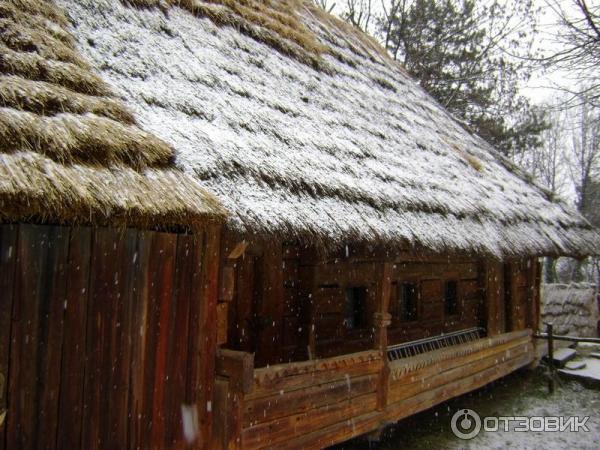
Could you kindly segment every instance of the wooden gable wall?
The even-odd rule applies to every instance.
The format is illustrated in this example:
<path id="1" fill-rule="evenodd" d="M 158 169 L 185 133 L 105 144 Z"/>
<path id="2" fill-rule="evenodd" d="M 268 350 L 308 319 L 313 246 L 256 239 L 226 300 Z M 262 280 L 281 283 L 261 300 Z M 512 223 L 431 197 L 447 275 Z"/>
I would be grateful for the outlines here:
<path id="1" fill-rule="evenodd" d="M 1 225 L 0 231 L 0 407 L 7 414 L 0 430 L 0 449 L 107 448 L 189 448 L 183 434 L 182 405 L 188 405 L 198 413 L 198 438 L 194 444 L 197 448 L 209 441 L 211 430 L 215 351 L 215 310 L 217 291 L 219 228 L 214 226 L 194 236 L 131 230 L 25 225 Z"/>

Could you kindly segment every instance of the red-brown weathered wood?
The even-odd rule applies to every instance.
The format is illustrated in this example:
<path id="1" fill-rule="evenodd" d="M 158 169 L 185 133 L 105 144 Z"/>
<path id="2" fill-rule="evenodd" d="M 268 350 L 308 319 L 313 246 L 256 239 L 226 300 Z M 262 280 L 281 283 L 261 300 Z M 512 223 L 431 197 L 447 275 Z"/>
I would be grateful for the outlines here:
<path id="1" fill-rule="evenodd" d="M 533 351 L 517 357 L 506 362 L 468 376 L 459 380 L 452 382 L 424 392 L 406 400 L 388 405 L 384 418 L 386 422 L 396 421 L 429 408 L 446 400 L 476 389 L 497 379 L 513 371 L 530 363 L 533 359 Z"/>
<path id="2" fill-rule="evenodd" d="M 181 405 L 186 403 L 186 387 L 188 380 L 188 359 L 192 356 L 189 352 L 189 319 L 190 305 L 192 300 L 190 287 L 193 273 L 196 269 L 194 262 L 194 237 L 189 235 L 180 235 L 177 240 L 176 258 L 173 295 L 171 305 L 169 328 L 169 349 L 167 353 L 167 379 L 165 385 L 165 402 L 166 426 L 164 440 L 165 448 L 185 448 L 186 444 L 182 431 Z"/>
<path id="3" fill-rule="evenodd" d="M 37 379 L 44 378 L 44 383 L 38 385 L 38 394 L 39 401 L 38 412 L 38 448 L 51 449 L 56 447 L 56 436 L 58 425 L 58 414 L 60 391 L 60 379 L 62 355 L 64 312 L 66 297 L 69 241 L 70 229 L 65 227 L 51 227 L 46 244 L 48 248 L 48 258 L 44 263 L 47 279 L 40 299 L 40 347 L 41 360 L 38 368 Z"/>
<path id="4" fill-rule="evenodd" d="M 242 352 L 225 349 L 218 349 L 216 356 L 216 371 L 217 375 L 228 378 L 230 387 L 245 394 L 249 394 L 252 390 L 254 383 L 254 355 L 246 352 Z"/>
<path id="5" fill-rule="evenodd" d="M 217 294 L 216 277 L 218 253 L 206 258 L 206 248 L 189 236 L 191 258 L 175 258 L 178 235 L 103 228 L 94 229 L 27 225 L 11 226 L 0 227 L 0 303 L 0 407 L 9 407 L 1 441 L 8 448 L 130 448 L 186 447 L 181 434 L 181 405 L 194 396 L 204 396 L 198 408 L 205 427 L 210 425 L 211 386 L 214 382 L 215 308 L 206 313 L 206 296 L 215 303 Z M 187 329 L 192 320 L 196 322 L 194 339 L 190 340 Z M 210 233 L 214 248 L 219 238 L 217 228 Z M 175 281 L 175 265 L 181 265 L 181 276 Z M 188 351 L 191 340 L 195 342 L 195 352 Z M 195 310 L 190 315 L 192 296 Z"/>
<path id="6" fill-rule="evenodd" d="M 526 354 L 531 354 L 533 345 L 529 342 L 503 351 L 497 351 L 488 356 L 474 354 L 471 360 L 461 365 L 457 363 L 451 366 L 446 370 L 438 369 L 434 375 L 427 376 L 418 372 L 412 376 L 417 380 L 412 383 L 404 384 L 399 381 L 390 383 L 389 403 L 397 402 L 456 380 L 464 378 L 481 371 L 497 365 L 500 365 L 513 358 Z"/>
<path id="7" fill-rule="evenodd" d="M 81 434 L 83 419 L 83 388 L 85 375 L 87 315 L 91 258 L 92 232 L 91 228 L 75 228 L 71 230 L 67 279 L 66 305 L 64 319 L 63 356 L 61 371 L 60 397 L 58 415 L 57 449 L 79 448 L 81 444 Z"/>
<path id="8" fill-rule="evenodd" d="M 331 404 L 335 404 L 344 400 L 375 392 L 379 384 L 379 374 L 367 375 L 341 379 L 325 383 L 317 383 L 312 386 L 287 392 L 276 392 L 268 397 L 264 397 L 253 400 L 246 400 L 244 406 L 244 428 L 289 415 L 312 410 L 312 409 Z"/>
<path id="9" fill-rule="evenodd" d="M 9 354 L 11 335 L 11 321 L 13 306 L 13 300 L 15 292 L 15 282 L 17 262 L 17 245 L 18 227 L 15 225 L 2 225 L 0 228 L 0 414 L 5 413 L 8 407 L 8 385 L 10 353 Z M 6 425 L 0 425 L 0 450 L 5 450 L 5 443 Z"/>
<path id="10" fill-rule="evenodd" d="M 227 343 L 228 327 L 229 303 L 225 302 L 217 302 L 216 326 L 216 330 L 217 334 L 216 342 L 218 346 Z"/>
<path id="11" fill-rule="evenodd" d="M 247 399 L 264 397 L 270 395 L 274 392 L 287 391 L 308 387 L 318 383 L 323 383 L 355 376 L 365 375 L 381 371 L 383 364 L 383 355 L 377 351 L 366 351 L 358 353 L 319 360 L 279 365 L 255 370 L 255 382 L 251 393 L 245 395 Z"/>
<path id="12" fill-rule="evenodd" d="M 17 269 L 13 314 L 9 385 L 9 405 L 15 405 L 7 415 L 7 448 L 23 448 L 54 447 L 56 436 L 56 411 L 58 395 L 58 377 L 57 373 L 47 374 L 46 370 L 52 370 L 60 373 L 60 349 L 62 338 L 62 307 L 64 300 L 64 283 L 63 270 L 66 263 L 68 235 L 63 236 L 58 228 L 28 225 L 19 227 Z M 46 316 L 52 316 L 58 323 L 52 325 L 48 324 Z M 40 385 L 38 381 L 39 377 L 45 377 L 47 385 Z M 46 434 L 42 436 L 38 433 L 41 426 Z M 49 344 L 59 348 L 55 350 L 49 348 Z M 47 424 L 39 422 L 48 419 Z"/>
<path id="13" fill-rule="evenodd" d="M 372 393 L 343 400 L 336 403 L 312 409 L 308 411 L 280 418 L 267 423 L 260 423 L 244 430 L 242 440 L 245 448 L 256 448 L 262 446 L 269 446 L 294 439 L 317 429 L 336 423 L 350 420 L 354 417 L 375 411 L 377 404 L 377 393 Z"/>
<path id="14" fill-rule="evenodd" d="M 254 275 L 255 271 L 255 260 L 253 256 L 249 255 L 245 256 L 237 260 L 235 266 L 236 274 L 234 304 L 235 306 L 231 308 L 230 319 L 231 326 L 229 326 L 228 341 L 235 349 L 243 351 L 254 351 L 254 333 L 250 326 L 250 320 L 253 314 L 252 306 L 254 297 L 255 285 Z"/>
<path id="15" fill-rule="evenodd" d="M 229 262 L 222 268 L 220 291 L 219 300 L 223 302 L 229 302 L 233 300 L 235 291 L 235 270 L 233 262 Z"/>
<path id="16" fill-rule="evenodd" d="M 11 330 L 10 365 L 8 396 L 8 403 L 11 408 L 6 418 L 6 446 L 10 449 L 33 448 L 37 447 L 37 432 L 36 396 L 37 356 L 39 337 L 38 321 L 39 315 L 38 300 L 41 295 L 39 283 L 42 279 L 42 261 L 46 258 L 47 247 L 41 244 L 40 237 L 42 230 L 36 233 L 37 227 L 19 227 L 17 255 L 17 266 L 15 284 L 13 313 Z M 13 409 L 11 405 L 19 405 Z"/>
<path id="17" fill-rule="evenodd" d="M 485 303 L 487 307 L 487 331 L 490 336 L 500 334 L 506 331 L 505 302 L 504 271 L 502 263 L 494 261 L 487 261 L 486 268 L 487 275 L 486 284 L 486 299 Z"/>
<path id="18" fill-rule="evenodd" d="M 153 280 L 151 291 L 153 290 L 152 305 L 153 314 L 156 315 L 153 322 L 154 326 L 149 329 L 154 333 L 154 346 L 150 348 L 154 353 L 153 357 L 154 361 L 151 400 L 148 400 L 148 414 L 151 414 L 151 441 L 155 443 L 160 442 L 164 439 L 165 429 L 165 384 L 167 384 L 167 365 L 168 337 L 170 314 L 175 272 L 174 267 L 177 239 L 176 235 L 164 233 L 156 233 L 153 238 L 154 257 L 150 263 L 150 275 Z"/>
<path id="19" fill-rule="evenodd" d="M 146 389 L 146 375 L 152 372 L 151 366 L 148 362 L 148 344 L 147 340 L 150 333 L 151 314 L 150 301 L 151 294 L 150 285 L 152 281 L 148 268 L 152 257 L 152 232 L 139 232 L 136 263 L 138 264 L 138 270 L 135 277 L 132 298 L 133 305 L 131 310 L 130 325 L 132 331 L 131 340 L 129 394 L 129 425 L 129 449 L 147 448 L 148 438 L 148 430 L 146 426 L 150 419 L 144 407 L 144 400 Z"/>
<path id="20" fill-rule="evenodd" d="M 85 371 L 84 402 L 84 419 L 82 434 L 82 447 L 93 449 L 101 448 L 106 445 L 109 439 L 109 414 L 107 410 L 109 403 L 111 370 L 110 351 L 111 342 L 110 334 L 114 326 L 113 317 L 118 299 L 117 289 L 119 278 L 117 266 L 120 256 L 120 248 L 112 230 L 104 228 L 99 228 L 94 230 L 92 250 L 92 270 L 90 276 L 87 337 L 87 355 Z"/>
<path id="21" fill-rule="evenodd" d="M 192 357 L 191 363 L 192 369 L 190 384 L 193 390 L 190 401 L 197 405 L 200 418 L 200 433 L 199 442 L 209 442 L 212 425 L 212 389 L 214 380 L 216 345 L 216 309 L 218 293 L 220 236 L 220 225 L 210 225 L 204 233 L 204 243 L 201 264 L 201 274 L 197 300 L 199 323 L 197 335 L 190 331 L 190 337 L 193 341 L 190 349 Z"/>
<path id="22" fill-rule="evenodd" d="M 281 347 L 282 336 L 284 309 L 283 294 L 284 290 L 283 279 L 283 267 L 284 263 L 281 243 L 277 241 L 266 247 L 265 251 L 260 260 L 260 269 L 259 276 L 261 284 L 257 306 L 258 318 L 261 322 L 257 330 L 257 340 L 255 350 L 255 363 L 258 368 L 270 364 L 276 364 L 282 362 Z"/>
<path id="23" fill-rule="evenodd" d="M 137 252 L 138 238 L 138 232 L 131 229 L 123 231 L 117 238 L 117 242 L 114 243 L 118 251 L 118 260 L 114 261 L 116 273 L 114 303 L 111 309 L 112 321 L 109 332 L 110 338 L 109 363 L 110 371 L 104 381 L 108 386 L 108 410 L 104 413 L 109 417 L 107 434 L 108 446 L 112 448 L 117 448 L 127 442 L 128 436 L 128 424 L 130 369 L 131 349 L 130 340 L 133 333 L 131 317 L 134 307 L 134 303 L 137 299 L 134 292 L 139 265 Z"/>

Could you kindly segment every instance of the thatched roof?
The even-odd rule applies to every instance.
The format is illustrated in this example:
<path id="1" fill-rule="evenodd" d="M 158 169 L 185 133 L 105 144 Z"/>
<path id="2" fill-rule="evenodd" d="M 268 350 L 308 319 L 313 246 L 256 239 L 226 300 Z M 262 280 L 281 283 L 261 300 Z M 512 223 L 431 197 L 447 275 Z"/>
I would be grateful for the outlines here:
<path id="1" fill-rule="evenodd" d="M 311 5 L 309 0 L 56 0 L 67 8 L 80 49 L 125 100 L 144 129 L 172 144 L 178 150 L 177 163 L 212 189 L 232 214 L 228 226 L 244 233 L 287 236 L 331 245 L 357 241 L 426 248 L 437 252 L 464 251 L 504 256 L 532 254 L 582 254 L 600 251 L 600 240 L 588 223 L 566 204 L 554 200 L 482 140 L 468 133 L 370 39 Z"/>
<path id="2" fill-rule="evenodd" d="M 571 284 L 541 284 L 541 323 L 549 322 L 553 323 L 555 334 L 585 336 L 597 336 L 597 326 L 600 315 L 598 303 L 598 290 L 596 285 L 587 283 L 575 283 Z"/>
<path id="3" fill-rule="evenodd" d="M 109 224 L 161 227 L 193 227 L 206 221 L 223 217 L 223 211 L 217 199 L 201 187 L 199 182 L 175 167 L 175 151 L 171 145 L 138 126 L 134 117 L 124 102 L 115 97 L 113 91 L 91 67 L 77 49 L 63 10 L 51 2 L 30 0 L 0 1 L 0 221 L 40 220 L 58 223 Z"/>

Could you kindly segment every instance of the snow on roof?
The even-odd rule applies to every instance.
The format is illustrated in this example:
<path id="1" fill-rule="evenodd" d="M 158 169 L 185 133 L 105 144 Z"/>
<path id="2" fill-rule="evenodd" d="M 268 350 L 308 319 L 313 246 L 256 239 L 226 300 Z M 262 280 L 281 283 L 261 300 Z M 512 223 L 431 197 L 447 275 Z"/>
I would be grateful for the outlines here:
<path id="1" fill-rule="evenodd" d="M 68 30 L 69 23 L 61 8 L 49 1 L 11 0 L 0 2 L 0 173 L 0 219 L 12 221 L 28 220 L 93 224 L 130 225 L 146 227 L 194 227 L 214 218 L 222 219 L 224 212 L 217 199 L 200 186 L 198 180 L 183 173 L 174 165 L 174 148 L 164 141 L 141 129 L 124 103 L 115 97 L 111 89 L 92 69 L 76 48 L 76 41 Z"/>
<path id="2" fill-rule="evenodd" d="M 464 129 L 369 38 L 313 6 L 308 0 L 274 0 L 267 2 L 226 0 L 165 2 L 157 0 L 57 0 L 68 11 L 80 49 L 132 110 L 143 129 L 164 139 L 176 149 L 176 163 L 211 189 L 232 214 L 227 225 L 243 233 L 274 235 L 333 245 L 351 241 L 426 248 L 437 252 L 466 251 L 503 257 L 516 255 L 597 253 L 600 249 L 599 235 L 575 210 L 549 196 L 485 142 Z"/>

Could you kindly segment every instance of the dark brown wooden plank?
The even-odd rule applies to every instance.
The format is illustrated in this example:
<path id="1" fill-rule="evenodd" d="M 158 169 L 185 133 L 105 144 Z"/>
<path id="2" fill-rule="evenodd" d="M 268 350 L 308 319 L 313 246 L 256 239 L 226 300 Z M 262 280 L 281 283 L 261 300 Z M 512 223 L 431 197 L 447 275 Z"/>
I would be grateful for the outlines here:
<path id="1" fill-rule="evenodd" d="M 106 363 L 109 369 L 109 377 L 106 381 L 109 388 L 108 397 L 108 410 L 105 414 L 108 416 L 107 447 L 112 448 L 118 448 L 126 445 L 128 437 L 128 427 L 130 367 L 131 334 L 138 331 L 131 328 L 131 316 L 135 296 L 133 291 L 139 262 L 137 251 L 138 231 L 131 229 L 127 229 L 114 236 L 118 259 L 114 263 L 116 268 L 115 279 L 115 289 L 116 293 L 112 307 L 110 321 L 105 322 L 111 327 L 106 331 L 110 338 L 109 342 L 110 348 L 108 353 L 109 359 Z"/>
<path id="2" fill-rule="evenodd" d="M 376 391 L 379 381 L 379 374 L 373 374 L 316 384 L 306 388 L 283 393 L 278 392 L 271 396 L 252 400 L 247 400 L 244 405 L 244 428 L 276 419 L 282 417 L 300 413 L 324 406 L 333 404 Z"/>
<path id="3" fill-rule="evenodd" d="M 254 382 L 254 355 L 250 353 L 236 351 L 225 349 L 218 349 L 216 357 L 216 373 L 220 376 L 228 378 L 231 388 L 246 394 L 251 392 Z"/>
<path id="4" fill-rule="evenodd" d="M 292 440 L 316 430 L 340 422 L 346 421 L 360 415 L 375 411 L 377 404 L 377 397 L 375 392 L 357 397 L 346 399 L 336 403 L 324 406 L 264 423 L 260 423 L 244 430 L 242 440 L 245 448 L 259 448 L 273 445 Z"/>
<path id="5" fill-rule="evenodd" d="M 177 246 L 177 236 L 173 234 L 157 233 L 154 238 L 153 253 L 151 260 L 151 274 L 153 274 L 153 288 L 155 293 L 153 299 L 156 315 L 156 326 L 151 329 L 156 335 L 154 351 L 155 355 L 152 401 L 152 413 L 151 442 L 152 448 L 164 442 L 165 428 L 165 421 L 167 414 L 165 404 L 165 386 L 168 374 L 166 365 L 170 330 L 169 325 L 174 283 L 176 250 Z"/>
<path id="6" fill-rule="evenodd" d="M 281 242 L 277 241 L 268 245 L 260 261 L 260 271 L 261 287 L 258 304 L 258 316 L 264 320 L 258 330 L 255 360 L 256 367 L 260 367 L 281 362 L 281 346 L 276 344 L 281 342 L 281 338 L 283 327 L 284 308 L 283 295 L 284 288 L 283 283 L 283 259 Z"/>
<path id="7" fill-rule="evenodd" d="M 43 380 L 38 389 L 39 403 L 38 448 L 49 449 L 56 448 L 60 387 L 64 315 L 68 268 L 68 258 L 70 229 L 65 227 L 52 227 L 49 231 L 48 247 L 48 258 L 44 263 L 43 274 L 46 279 L 43 296 L 39 299 L 41 327 L 40 340 L 40 367 L 37 375 L 39 380 Z"/>
<path id="8" fill-rule="evenodd" d="M 90 228 L 73 228 L 71 232 L 69 250 L 69 260 L 67 278 L 66 306 L 64 320 L 63 357 L 61 372 L 60 401 L 58 415 L 57 447 L 63 449 L 80 448 L 81 433 L 83 418 L 83 398 L 84 374 L 86 354 L 86 332 L 91 252 L 92 232 Z"/>
<path id="9" fill-rule="evenodd" d="M 21 225 L 19 229 L 17 257 L 17 266 L 11 334 L 10 372 L 9 377 L 8 403 L 11 410 L 6 422 L 7 432 L 6 440 L 8 449 L 37 448 L 37 422 L 36 379 L 38 371 L 39 311 L 40 286 L 44 262 L 47 252 L 47 246 L 40 244 L 43 240 L 47 241 L 48 237 L 44 232 L 45 228 Z"/>
<path id="10" fill-rule="evenodd" d="M 90 274 L 90 285 L 87 326 L 87 355 L 85 371 L 84 404 L 84 420 L 82 432 L 82 447 L 90 449 L 104 448 L 110 440 L 110 421 L 109 400 L 112 389 L 112 375 L 111 342 L 119 293 L 118 288 L 119 279 L 118 262 L 120 258 L 121 240 L 116 231 L 108 228 L 94 228 Z"/>
<path id="11" fill-rule="evenodd" d="M 150 295 L 150 285 L 152 281 L 149 270 L 150 261 L 152 256 L 152 237 L 154 233 L 146 231 L 140 231 L 138 237 L 138 268 L 134 282 L 133 295 L 133 307 L 131 313 L 131 347 L 129 393 L 129 449 L 147 448 L 148 425 L 151 419 L 144 408 L 144 402 L 146 390 L 146 381 L 151 372 L 152 365 L 147 361 L 150 354 L 148 340 L 150 335 L 149 326 L 151 320 Z"/>
<path id="12" fill-rule="evenodd" d="M 252 316 L 252 309 L 253 295 L 255 287 L 254 272 L 255 274 L 255 258 L 250 255 L 245 255 L 244 257 L 237 260 L 235 264 L 236 276 L 234 303 L 234 307 L 230 308 L 231 312 L 230 317 L 231 323 L 236 325 L 229 327 L 228 343 L 236 349 L 243 351 L 253 351 L 253 332 L 251 329 L 249 320 Z"/>
<path id="13" fill-rule="evenodd" d="M 197 291 L 197 314 L 199 326 L 196 333 L 190 332 L 191 343 L 190 362 L 191 370 L 189 384 L 192 388 L 191 403 L 197 404 L 200 421 L 200 431 L 199 442 L 209 442 L 212 425 L 212 393 L 214 385 L 216 341 L 216 307 L 218 294 L 220 235 L 220 225 L 211 225 L 205 230 L 203 252 L 201 256 L 201 271 L 198 286 L 194 280 L 194 286 L 201 288 Z"/>
<path id="14" fill-rule="evenodd" d="M 235 270 L 233 262 L 230 262 L 222 268 L 220 293 L 219 300 L 223 302 L 229 302 L 233 300 L 235 289 Z"/>
<path id="15" fill-rule="evenodd" d="M 18 229 L 17 225 L 2 225 L 0 228 L 0 414 L 8 409 L 8 382 L 10 353 L 9 355 L 11 333 L 11 319 L 13 307 L 13 303 L 17 262 L 17 241 Z M 0 426 L 0 450 L 4 450 L 5 446 L 5 440 L 6 426 Z"/>
<path id="16" fill-rule="evenodd" d="M 192 275 L 194 270 L 193 258 L 195 241 L 193 236 L 187 235 L 179 235 L 177 243 L 177 247 L 173 296 L 169 332 L 169 349 L 167 357 L 167 368 L 168 378 L 165 388 L 165 408 L 167 415 L 165 419 L 165 447 L 170 448 L 179 448 L 184 445 L 182 433 L 181 405 L 186 403 L 186 389 L 189 352 L 188 348 L 189 340 L 189 319 L 190 305 L 192 301 L 191 292 Z"/>
<path id="17" fill-rule="evenodd" d="M 217 302 L 217 319 L 216 323 L 217 333 L 217 338 L 216 340 L 217 346 L 227 343 L 228 327 L 229 303 L 225 302 Z"/>
<path id="18" fill-rule="evenodd" d="M 15 289 L 15 306 L 13 315 L 9 397 L 10 412 L 7 424 L 7 448 L 55 448 L 56 440 L 62 334 L 62 322 L 66 283 L 64 274 L 67 261 L 68 243 L 68 228 L 21 225 L 19 231 L 17 282 Z"/>
<path id="19" fill-rule="evenodd" d="M 485 298 L 486 304 L 486 318 L 488 335 L 493 336 L 507 331 L 505 309 L 504 269 L 501 263 L 494 261 L 486 261 L 486 294 Z"/>

